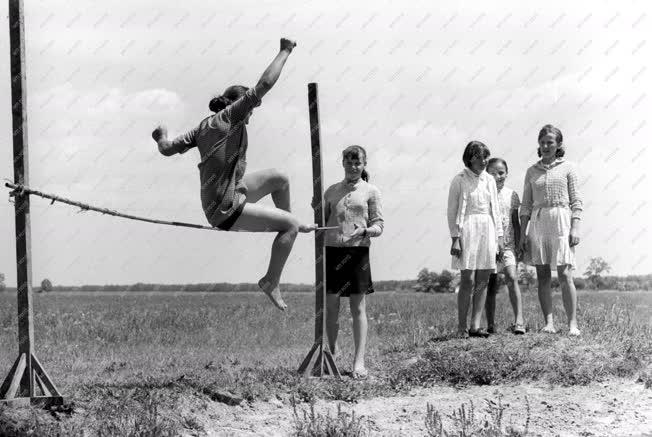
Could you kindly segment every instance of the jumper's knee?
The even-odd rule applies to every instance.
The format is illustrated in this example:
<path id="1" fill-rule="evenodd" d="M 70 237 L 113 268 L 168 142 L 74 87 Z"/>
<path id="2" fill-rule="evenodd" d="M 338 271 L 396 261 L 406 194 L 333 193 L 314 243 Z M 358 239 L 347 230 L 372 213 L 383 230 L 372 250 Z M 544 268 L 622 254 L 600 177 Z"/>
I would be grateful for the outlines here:
<path id="1" fill-rule="evenodd" d="M 284 172 L 276 169 L 272 169 L 270 179 L 273 185 L 277 189 L 285 189 L 289 188 L 289 179 L 288 175 Z"/>

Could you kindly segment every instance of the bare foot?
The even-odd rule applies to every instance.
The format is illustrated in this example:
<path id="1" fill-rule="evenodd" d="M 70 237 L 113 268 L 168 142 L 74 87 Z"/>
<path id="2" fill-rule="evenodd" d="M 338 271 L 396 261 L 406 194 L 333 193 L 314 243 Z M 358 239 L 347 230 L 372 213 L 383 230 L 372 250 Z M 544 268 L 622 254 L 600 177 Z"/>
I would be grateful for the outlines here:
<path id="1" fill-rule="evenodd" d="M 286 310 L 287 306 L 283 300 L 278 284 L 274 284 L 268 281 L 264 278 L 263 278 L 257 283 L 261 289 L 270 299 L 276 307 L 284 311 Z"/>
<path id="2" fill-rule="evenodd" d="M 546 324 L 541 330 L 541 332 L 546 333 L 552 334 L 556 334 L 557 331 L 556 330 L 552 324 Z"/>
<path id="3" fill-rule="evenodd" d="M 303 233 L 307 233 L 315 231 L 318 226 L 317 224 L 311 224 L 307 225 L 301 224 L 299 226 L 299 232 Z"/>
<path id="4" fill-rule="evenodd" d="M 580 330 L 578 329 L 577 325 L 570 325 L 568 335 L 571 336 L 580 336 L 581 334 Z"/>
<path id="5" fill-rule="evenodd" d="M 365 379 L 368 377 L 368 373 L 365 367 L 361 366 L 363 367 L 354 367 L 354 369 L 352 373 L 352 378 L 355 379 Z"/>

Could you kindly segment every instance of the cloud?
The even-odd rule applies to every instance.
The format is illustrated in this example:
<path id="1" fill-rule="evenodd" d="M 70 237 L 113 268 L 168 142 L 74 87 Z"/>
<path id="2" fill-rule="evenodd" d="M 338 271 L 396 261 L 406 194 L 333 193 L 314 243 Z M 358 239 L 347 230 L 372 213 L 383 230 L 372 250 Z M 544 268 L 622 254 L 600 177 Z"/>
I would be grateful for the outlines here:
<path id="1" fill-rule="evenodd" d="M 114 116 L 130 116 L 135 117 L 156 115 L 162 113 L 177 112 L 183 109 L 183 101 L 177 93 L 162 88 L 148 89 L 128 93 L 124 89 L 115 87 L 107 89 L 92 89 L 84 90 L 76 88 L 69 82 L 56 86 L 44 92 L 38 94 L 35 98 L 36 108 L 57 113 L 59 117 L 63 114 L 74 115 L 78 118 L 104 118 Z"/>

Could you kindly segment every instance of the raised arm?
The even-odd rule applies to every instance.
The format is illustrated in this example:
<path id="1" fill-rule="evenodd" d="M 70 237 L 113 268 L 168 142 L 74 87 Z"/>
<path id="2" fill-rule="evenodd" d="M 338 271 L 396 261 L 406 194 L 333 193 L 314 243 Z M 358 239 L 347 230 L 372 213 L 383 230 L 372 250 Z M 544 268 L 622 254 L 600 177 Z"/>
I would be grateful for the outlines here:
<path id="1" fill-rule="evenodd" d="M 260 100 L 266 93 L 270 91 L 279 78 L 284 65 L 289 56 L 296 44 L 296 42 L 285 38 L 280 39 L 280 51 L 263 73 L 255 87 L 255 92 Z"/>
<path id="2" fill-rule="evenodd" d="M 287 39 L 281 39 L 281 49 L 275 58 L 266 69 L 257 83 L 253 88 L 248 90 L 237 100 L 227 106 L 224 110 L 224 117 L 234 125 L 244 122 L 251 113 L 253 109 L 261 104 L 261 100 L 266 93 L 272 88 L 277 81 L 288 57 L 296 44 L 295 42 Z"/>

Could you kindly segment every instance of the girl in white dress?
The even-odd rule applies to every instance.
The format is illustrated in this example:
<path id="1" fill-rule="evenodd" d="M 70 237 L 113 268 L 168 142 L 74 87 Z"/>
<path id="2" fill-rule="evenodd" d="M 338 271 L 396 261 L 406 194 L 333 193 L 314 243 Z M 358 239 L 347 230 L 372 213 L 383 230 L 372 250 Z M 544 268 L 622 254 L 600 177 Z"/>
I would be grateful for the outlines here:
<path id="1" fill-rule="evenodd" d="M 458 295 L 458 331 L 461 336 L 485 337 L 489 335 L 486 330 L 480 327 L 482 312 L 485 304 L 487 283 L 490 275 L 495 270 L 497 255 L 502 258 L 503 246 L 503 231 L 495 180 L 485 170 L 490 152 L 486 145 L 478 141 L 471 141 L 467 145 L 463 154 L 463 161 L 466 167 L 454 177 L 451 183 L 448 200 L 448 222 L 452 243 L 450 252 L 452 256 L 452 268 L 461 270 L 461 280 Z M 468 328 L 468 311 L 472 299 L 471 329 Z"/>
<path id="2" fill-rule="evenodd" d="M 571 271 L 575 266 L 574 248 L 579 242 L 579 224 L 583 206 L 578 187 L 578 178 L 574 165 L 563 159 L 564 152 L 562 131 L 551 125 L 546 125 L 540 130 L 538 138 L 538 154 L 541 159 L 527 170 L 524 185 L 523 200 L 521 210 L 521 225 L 526 235 L 520 243 L 525 262 L 537 268 L 538 294 L 545 321 L 542 332 L 555 333 L 552 311 L 551 278 L 551 269 L 556 269 L 562 290 L 562 297 L 569 325 L 569 335 L 576 336 L 580 335 L 576 318 L 577 297 Z"/>

